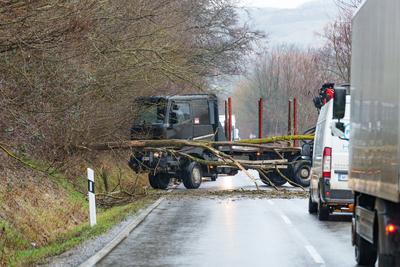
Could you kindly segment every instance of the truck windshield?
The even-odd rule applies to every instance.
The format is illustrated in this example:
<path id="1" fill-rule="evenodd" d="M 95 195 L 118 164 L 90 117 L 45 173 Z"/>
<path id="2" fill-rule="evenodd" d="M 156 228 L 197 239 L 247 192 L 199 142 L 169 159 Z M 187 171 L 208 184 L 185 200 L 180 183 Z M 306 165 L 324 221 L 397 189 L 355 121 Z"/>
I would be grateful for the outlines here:
<path id="1" fill-rule="evenodd" d="M 141 102 L 135 102 L 138 106 L 138 113 L 135 122 L 137 124 L 147 124 L 164 123 L 165 121 L 166 107 L 166 103 L 165 101 L 149 102 L 144 102 L 144 104 L 141 100 Z"/>

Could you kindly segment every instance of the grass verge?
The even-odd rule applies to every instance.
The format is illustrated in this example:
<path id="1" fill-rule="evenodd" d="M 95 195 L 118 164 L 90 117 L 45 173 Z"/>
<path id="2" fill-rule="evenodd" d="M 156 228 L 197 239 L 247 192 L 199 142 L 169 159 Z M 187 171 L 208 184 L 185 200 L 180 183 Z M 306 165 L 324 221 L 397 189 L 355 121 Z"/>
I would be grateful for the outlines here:
<path id="1" fill-rule="evenodd" d="M 42 247 L 19 251 L 10 259 L 9 266 L 30 266 L 39 263 L 43 263 L 46 258 L 60 254 L 78 245 L 84 241 L 98 236 L 106 232 L 113 226 L 124 220 L 128 216 L 136 212 L 147 205 L 151 203 L 154 198 L 144 197 L 126 205 L 114 207 L 106 210 L 100 211 L 97 218 L 97 225 L 94 227 L 90 227 L 88 223 L 82 224 L 59 236 L 52 242 Z"/>

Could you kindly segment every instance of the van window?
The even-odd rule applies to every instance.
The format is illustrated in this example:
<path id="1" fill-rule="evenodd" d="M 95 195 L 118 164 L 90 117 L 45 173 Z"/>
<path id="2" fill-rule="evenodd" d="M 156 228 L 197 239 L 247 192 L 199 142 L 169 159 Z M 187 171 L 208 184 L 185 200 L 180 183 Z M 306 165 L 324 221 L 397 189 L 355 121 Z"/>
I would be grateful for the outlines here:
<path id="1" fill-rule="evenodd" d="M 324 146 L 323 141 L 324 143 L 324 137 L 326 124 L 326 120 L 322 121 L 323 122 L 318 123 L 316 131 L 316 139 L 314 145 L 315 146 L 314 151 L 315 157 L 322 157 L 323 150 Z"/>
<path id="2" fill-rule="evenodd" d="M 206 125 L 210 124 L 209 115 L 209 110 L 208 101 L 206 100 L 193 100 L 192 102 L 192 106 L 193 114 L 194 124 L 201 125 Z"/>
<path id="3" fill-rule="evenodd" d="M 178 103 L 174 103 L 178 106 L 178 108 L 175 112 L 177 116 L 177 120 L 178 124 L 181 124 L 186 122 L 191 119 L 190 111 L 190 107 L 189 103 L 180 102 L 176 102 Z"/>

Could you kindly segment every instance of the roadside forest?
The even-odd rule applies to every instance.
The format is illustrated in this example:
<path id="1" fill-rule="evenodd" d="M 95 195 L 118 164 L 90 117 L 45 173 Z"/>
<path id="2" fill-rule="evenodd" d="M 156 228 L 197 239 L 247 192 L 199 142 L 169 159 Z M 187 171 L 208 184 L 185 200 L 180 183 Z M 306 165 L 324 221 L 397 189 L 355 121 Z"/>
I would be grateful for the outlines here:
<path id="1" fill-rule="evenodd" d="M 111 152 L 76 151 L 75 146 L 84 143 L 95 143 L 128 139 L 130 126 L 136 111 L 133 100 L 139 96 L 209 91 L 208 80 L 222 75 L 239 74 L 242 70 L 242 60 L 251 52 L 253 43 L 263 37 L 261 33 L 253 31 L 239 22 L 234 1 L 228 0 L 215 1 L 207 0 L 138 0 L 98 1 L 36 0 L 30 1 L 6 0 L 0 2 L 0 265 L 30 265 L 50 255 L 57 254 L 91 236 L 106 230 L 114 222 L 121 219 L 123 212 L 105 211 L 97 229 L 91 230 L 84 224 L 87 220 L 85 193 L 86 189 L 85 167 L 94 167 L 97 177 L 96 189 L 99 193 L 108 191 L 146 189 L 147 181 L 139 176 L 134 176 L 127 166 L 128 156 Z M 132 209 L 141 208 L 138 200 Z"/>
<path id="2" fill-rule="evenodd" d="M 207 91 L 207 78 L 225 74 L 240 73 L 241 61 L 250 51 L 252 42 L 262 36 L 258 33 L 250 31 L 245 25 L 239 25 L 234 6 L 230 0 L 216 1 L 203 0 L 199 1 L 158 0 L 154 1 L 137 0 L 129 1 L 68 1 L 62 0 L 46 1 L 37 0 L 33 1 L 1 1 L 0 9 L 0 142 L 6 146 L 22 150 L 36 157 L 60 161 L 71 152 L 72 145 L 118 139 L 126 139 L 134 112 L 133 99 L 138 96 L 181 93 L 192 91 Z"/>
<path id="3" fill-rule="evenodd" d="M 258 112 L 257 101 L 262 97 L 264 101 L 264 136 L 282 135 L 288 132 L 288 100 L 297 99 L 297 111 L 299 134 L 315 125 L 318 113 L 313 104 L 312 100 L 317 94 L 323 83 L 332 82 L 339 84 L 349 83 L 351 70 L 351 22 L 352 16 L 357 7 L 361 4 L 362 0 L 334 0 L 338 10 L 338 14 L 331 22 L 327 24 L 322 32 L 316 34 L 318 38 L 322 38 L 323 46 L 304 49 L 293 44 L 281 44 L 261 49 L 254 57 L 253 63 L 249 67 L 252 71 L 246 75 L 234 90 L 235 94 L 238 124 L 242 130 L 240 134 L 242 138 L 248 138 L 250 134 L 256 134 L 258 127 L 257 116 Z"/>

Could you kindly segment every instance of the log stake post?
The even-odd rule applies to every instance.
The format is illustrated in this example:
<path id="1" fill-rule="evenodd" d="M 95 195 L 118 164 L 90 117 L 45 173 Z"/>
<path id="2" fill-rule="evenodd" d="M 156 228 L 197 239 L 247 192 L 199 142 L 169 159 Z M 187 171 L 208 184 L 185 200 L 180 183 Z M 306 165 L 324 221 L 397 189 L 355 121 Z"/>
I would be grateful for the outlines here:
<path id="1" fill-rule="evenodd" d="M 288 102 L 288 134 L 289 136 L 292 135 L 292 131 L 291 126 L 292 122 L 291 115 L 291 108 L 292 100 L 289 99 Z M 289 144 L 292 144 L 292 142 L 289 142 Z"/>
<path id="2" fill-rule="evenodd" d="M 264 128 L 266 128 L 265 133 L 266 131 L 265 136 L 266 139 L 268 136 L 268 132 L 267 134 L 268 128 L 268 123 L 267 119 L 268 117 L 267 115 L 269 114 L 265 113 L 266 114 L 265 117 L 265 123 L 266 127 Z M 267 101 L 264 101 L 263 105 L 264 105 L 264 110 L 267 111 L 267 106 L 265 104 L 266 104 L 265 102 Z"/>
<path id="3" fill-rule="evenodd" d="M 232 99 L 230 96 L 228 99 L 228 141 L 232 141 Z"/>
<path id="4" fill-rule="evenodd" d="M 259 100 L 259 109 L 258 126 L 259 134 L 258 132 L 259 139 L 263 138 L 263 100 L 261 97 Z"/>
<path id="5" fill-rule="evenodd" d="M 298 134 L 297 129 L 297 102 L 296 97 L 294 97 L 293 102 L 293 127 L 294 135 L 297 135 Z M 298 142 L 296 139 L 294 142 L 294 146 L 296 147 L 298 146 Z"/>
<path id="6" fill-rule="evenodd" d="M 225 99 L 224 104 L 226 105 L 224 106 L 225 110 L 225 117 L 224 126 L 225 136 L 227 140 L 228 138 L 228 103 Z"/>

